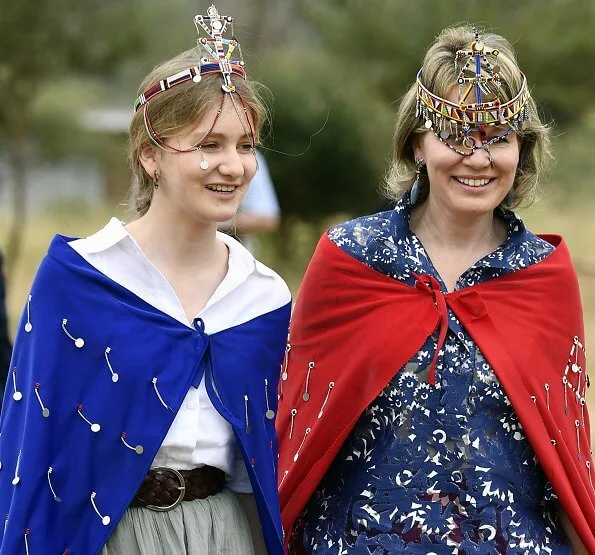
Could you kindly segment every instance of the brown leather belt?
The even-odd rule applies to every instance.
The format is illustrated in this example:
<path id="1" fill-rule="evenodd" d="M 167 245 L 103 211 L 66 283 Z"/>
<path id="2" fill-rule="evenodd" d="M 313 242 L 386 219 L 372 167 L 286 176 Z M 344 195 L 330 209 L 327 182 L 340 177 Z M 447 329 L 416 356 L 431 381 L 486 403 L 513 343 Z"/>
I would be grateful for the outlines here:
<path id="1" fill-rule="evenodd" d="M 179 505 L 183 500 L 188 501 L 205 498 L 218 493 L 223 490 L 226 481 L 225 474 L 222 470 L 209 466 L 203 466 L 189 470 L 177 470 L 165 467 L 155 467 L 150 469 L 139 489 L 130 506 L 137 507 L 144 507 L 157 511 L 168 511 Z"/>

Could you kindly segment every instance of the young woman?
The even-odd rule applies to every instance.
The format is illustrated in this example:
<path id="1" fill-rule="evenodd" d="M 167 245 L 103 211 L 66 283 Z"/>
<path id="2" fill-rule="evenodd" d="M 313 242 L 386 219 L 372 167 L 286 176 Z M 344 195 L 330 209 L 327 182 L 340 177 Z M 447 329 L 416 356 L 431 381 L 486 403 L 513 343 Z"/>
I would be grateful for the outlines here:
<path id="1" fill-rule="evenodd" d="M 538 237 L 528 231 L 511 210 L 532 200 L 548 153 L 548 130 L 541 122 L 510 43 L 496 34 L 479 35 L 467 26 L 444 30 L 427 52 L 416 82 L 402 100 L 396 123 L 393 166 L 388 179 L 389 193 L 398 201 L 394 210 L 336 225 L 321 239 L 300 291 L 291 326 L 291 336 L 282 374 L 278 429 L 280 444 L 280 495 L 287 540 L 292 553 L 349 554 L 595 553 L 595 473 L 589 447 L 589 423 L 585 403 L 586 373 L 582 311 L 576 276 L 564 240 L 555 236 Z"/>
<path id="2" fill-rule="evenodd" d="M 0 448 L 0 512 L 5 520 L 0 530 L 0 553 L 101 553 L 105 555 L 242 554 L 283 552 L 276 482 L 277 446 L 274 424 L 278 370 L 284 352 L 291 298 L 285 283 L 232 238 L 217 232 L 217 223 L 232 219 L 256 169 L 255 146 L 265 112 L 253 83 L 247 82 L 236 39 L 225 39 L 232 20 L 211 7 L 206 16 L 196 16 L 200 45 L 155 68 L 141 85 L 130 130 L 130 157 L 135 177 L 131 197 L 139 217 L 126 226 L 114 218 L 98 233 L 81 240 L 56 236 L 37 274 L 19 327 L 2 417 Z"/>

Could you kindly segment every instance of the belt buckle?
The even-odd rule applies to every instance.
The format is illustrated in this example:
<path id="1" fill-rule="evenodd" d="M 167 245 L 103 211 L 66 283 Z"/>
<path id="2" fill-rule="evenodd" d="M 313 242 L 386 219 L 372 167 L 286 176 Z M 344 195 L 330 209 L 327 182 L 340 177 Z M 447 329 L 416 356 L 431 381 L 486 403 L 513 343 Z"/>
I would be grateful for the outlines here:
<path id="1" fill-rule="evenodd" d="M 154 467 L 150 470 L 155 471 L 168 472 L 172 474 L 179 480 L 180 484 L 177 488 L 180 490 L 180 494 L 177 500 L 172 504 L 168 506 L 146 505 L 146 508 L 158 512 L 166 512 L 171 510 L 178 506 L 183 500 L 185 495 L 185 490 L 186 490 L 184 477 L 182 475 L 178 470 L 172 468 L 166 467 Z"/>

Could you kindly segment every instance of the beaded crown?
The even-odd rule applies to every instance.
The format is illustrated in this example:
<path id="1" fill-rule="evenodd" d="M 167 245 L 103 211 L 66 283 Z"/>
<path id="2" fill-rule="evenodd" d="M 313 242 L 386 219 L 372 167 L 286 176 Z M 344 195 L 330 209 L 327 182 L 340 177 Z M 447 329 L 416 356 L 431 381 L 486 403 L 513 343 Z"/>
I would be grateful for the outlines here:
<path id="1" fill-rule="evenodd" d="M 417 105 L 416 114 L 424 122 L 426 129 L 432 129 L 442 140 L 454 135 L 464 136 L 466 131 L 473 127 L 507 125 L 516 131 L 522 122 L 528 119 L 527 103 L 529 96 L 525 75 L 521 73 L 522 83 L 519 92 L 508 101 L 503 101 L 504 93 L 501 84 L 497 59 L 500 53 L 497 49 L 487 47 L 481 39 L 478 32 L 474 29 L 475 36 L 469 48 L 456 52 L 455 65 L 457 69 L 458 101 L 454 102 L 443 98 L 430 91 L 422 82 L 422 68 L 418 72 L 416 80 L 417 90 Z"/>
<path id="2" fill-rule="evenodd" d="M 134 103 L 134 112 L 136 112 L 152 98 L 167 90 L 191 80 L 195 83 L 200 82 L 203 76 L 215 73 L 221 73 L 223 82 L 222 89 L 226 92 L 235 92 L 235 87 L 230 79 L 232 74 L 246 79 L 245 67 L 239 43 L 235 37 L 233 29 L 233 17 L 220 15 L 215 6 L 211 5 L 207 11 L 207 15 L 195 15 L 194 21 L 199 37 L 196 43 L 205 51 L 198 66 L 193 66 L 160 81 L 141 94 Z M 236 58 L 232 59 L 233 52 L 237 52 Z M 207 36 L 201 36 L 201 30 L 205 32 Z M 227 32 L 231 38 L 224 37 Z"/>

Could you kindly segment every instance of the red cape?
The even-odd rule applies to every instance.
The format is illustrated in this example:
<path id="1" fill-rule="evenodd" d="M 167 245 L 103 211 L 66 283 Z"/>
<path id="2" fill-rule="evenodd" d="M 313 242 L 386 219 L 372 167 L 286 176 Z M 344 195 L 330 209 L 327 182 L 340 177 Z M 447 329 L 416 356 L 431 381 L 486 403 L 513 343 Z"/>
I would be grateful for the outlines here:
<path id="1" fill-rule="evenodd" d="M 280 444 L 279 477 L 282 517 L 287 539 L 298 515 L 302 511 L 361 414 L 419 349 L 437 326 L 441 329 L 446 305 L 454 312 L 492 366 L 516 412 L 529 441 L 561 503 L 590 554 L 595 552 L 595 471 L 590 451 L 590 430 L 585 402 L 586 372 L 582 310 L 577 279 L 567 247 L 560 236 L 542 236 L 556 248 L 547 258 L 529 267 L 453 293 L 441 294 L 435 281 L 424 275 L 414 288 L 378 272 L 349 256 L 323 235 L 304 278 L 292 317 L 289 349 L 283 369 L 277 425 Z M 307 388 L 309 400 L 302 399 Z"/>

